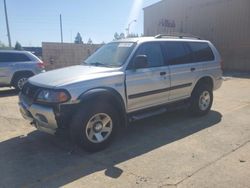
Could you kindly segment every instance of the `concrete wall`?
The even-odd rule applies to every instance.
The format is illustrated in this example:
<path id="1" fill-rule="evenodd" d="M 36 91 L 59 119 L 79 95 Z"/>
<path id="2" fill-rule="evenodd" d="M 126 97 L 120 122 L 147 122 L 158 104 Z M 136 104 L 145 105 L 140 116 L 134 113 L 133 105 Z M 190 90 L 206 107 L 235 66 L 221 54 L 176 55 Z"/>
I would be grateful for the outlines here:
<path id="1" fill-rule="evenodd" d="M 52 43 L 44 42 L 42 43 L 43 55 L 43 60 L 46 64 L 46 69 L 49 70 L 80 64 L 82 62 L 94 52 L 99 48 L 102 46 L 99 44 L 83 44 L 63 43 L 64 44 L 58 43 Z"/>
<path id="2" fill-rule="evenodd" d="M 250 71 L 250 36 L 249 38 L 250 30 L 250 0 L 174 0 L 163 0 L 144 9 L 144 35 L 149 36 L 156 35 L 160 33 L 166 34 L 177 33 L 186 33 L 199 36 L 205 39 L 207 39 L 213 42 L 219 50 L 224 60 L 224 69 L 231 70 Z"/>

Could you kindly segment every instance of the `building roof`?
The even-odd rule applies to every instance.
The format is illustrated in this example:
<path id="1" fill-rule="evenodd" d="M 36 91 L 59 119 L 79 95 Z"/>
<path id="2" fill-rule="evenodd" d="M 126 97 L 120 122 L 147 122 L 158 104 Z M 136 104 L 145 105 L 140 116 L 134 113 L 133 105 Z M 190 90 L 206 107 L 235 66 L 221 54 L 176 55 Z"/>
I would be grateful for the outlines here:
<path id="1" fill-rule="evenodd" d="M 143 10 L 150 8 L 153 6 L 154 6 L 163 2 L 165 0 L 160 0 L 160 1 L 148 6 L 143 8 Z"/>

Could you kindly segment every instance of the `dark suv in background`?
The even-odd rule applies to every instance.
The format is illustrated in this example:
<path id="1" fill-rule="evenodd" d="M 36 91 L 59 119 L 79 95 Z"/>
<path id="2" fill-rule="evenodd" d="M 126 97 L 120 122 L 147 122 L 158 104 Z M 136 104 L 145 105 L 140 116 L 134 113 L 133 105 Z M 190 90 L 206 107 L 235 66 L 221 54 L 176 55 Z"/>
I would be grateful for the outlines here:
<path id="1" fill-rule="evenodd" d="M 16 88 L 17 91 L 21 90 L 24 84 L 27 80 L 28 78 L 32 76 L 40 73 L 45 72 L 45 68 L 43 62 L 37 57 L 31 53 L 26 51 L 3 50 L 0 50 L 0 87 L 12 86 Z"/>

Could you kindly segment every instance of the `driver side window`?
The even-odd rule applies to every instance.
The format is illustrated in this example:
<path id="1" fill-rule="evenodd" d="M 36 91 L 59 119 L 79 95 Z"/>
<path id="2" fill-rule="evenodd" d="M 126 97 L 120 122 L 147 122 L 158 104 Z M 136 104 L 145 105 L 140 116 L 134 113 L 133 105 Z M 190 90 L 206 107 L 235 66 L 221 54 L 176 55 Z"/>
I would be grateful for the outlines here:
<path id="1" fill-rule="evenodd" d="M 134 58 L 139 55 L 145 55 L 147 56 L 148 64 L 148 68 L 155 67 L 159 67 L 164 65 L 164 61 L 160 44 L 158 43 L 143 43 L 138 49 L 134 57 Z"/>

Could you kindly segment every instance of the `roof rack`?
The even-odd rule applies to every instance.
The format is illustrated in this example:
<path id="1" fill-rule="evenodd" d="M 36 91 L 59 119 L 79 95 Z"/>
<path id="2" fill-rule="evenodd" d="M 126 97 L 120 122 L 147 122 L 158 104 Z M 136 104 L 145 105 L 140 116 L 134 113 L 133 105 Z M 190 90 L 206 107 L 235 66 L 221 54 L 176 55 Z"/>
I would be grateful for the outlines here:
<path id="1" fill-rule="evenodd" d="M 159 34 L 154 37 L 158 39 L 163 38 L 174 38 L 172 37 L 183 39 L 194 39 L 203 40 L 201 39 L 203 38 L 192 35 L 175 35 L 163 34 Z"/>

